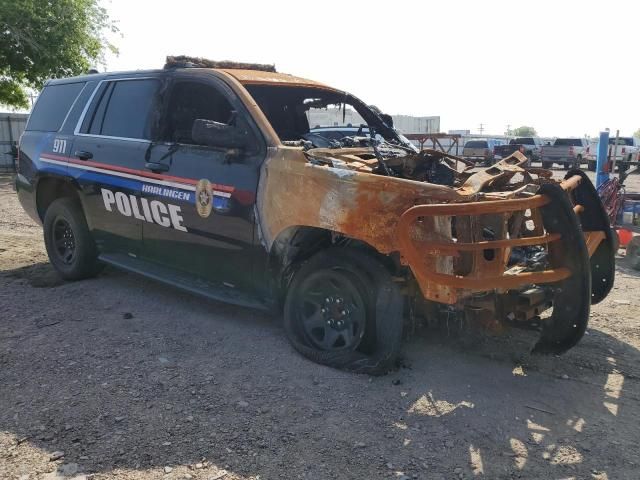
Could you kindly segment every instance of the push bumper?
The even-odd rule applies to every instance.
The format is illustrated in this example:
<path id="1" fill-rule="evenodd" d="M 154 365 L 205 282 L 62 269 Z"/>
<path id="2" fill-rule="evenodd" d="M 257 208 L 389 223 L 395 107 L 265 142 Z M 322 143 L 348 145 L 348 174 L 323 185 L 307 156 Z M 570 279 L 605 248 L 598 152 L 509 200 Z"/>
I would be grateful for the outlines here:
<path id="1" fill-rule="evenodd" d="M 608 219 L 593 185 L 582 171 L 572 170 L 561 184 L 551 183 L 542 185 L 537 194 L 529 198 L 463 203 L 420 205 L 412 207 L 403 213 L 397 228 L 402 261 L 409 266 L 424 297 L 429 300 L 452 305 L 461 304 L 475 293 L 494 291 L 504 293 L 533 285 L 552 286 L 554 310 L 551 319 L 545 322 L 542 336 L 534 351 L 559 353 L 571 348 L 582 337 L 587 325 L 591 303 L 596 303 L 606 297 L 613 285 L 615 268 L 612 236 Z M 508 265 L 514 248 L 545 247 L 547 260 L 544 268 L 531 270 Z M 527 225 L 526 234 L 512 237 L 514 223 Z M 490 224 L 495 238 L 488 239 L 482 234 Z"/>

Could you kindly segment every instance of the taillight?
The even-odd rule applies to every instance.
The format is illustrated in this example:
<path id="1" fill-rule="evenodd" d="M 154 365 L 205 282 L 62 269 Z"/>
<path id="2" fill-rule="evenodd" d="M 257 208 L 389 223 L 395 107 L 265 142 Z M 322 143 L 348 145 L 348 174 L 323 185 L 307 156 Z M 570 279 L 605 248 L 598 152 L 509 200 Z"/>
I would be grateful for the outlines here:
<path id="1" fill-rule="evenodd" d="M 524 150 L 524 146 L 520 146 L 519 149 L 520 152 L 523 153 L 524 153 L 525 149 Z"/>
<path id="2" fill-rule="evenodd" d="M 484 150 L 484 156 L 487 157 L 489 156 L 489 150 L 490 149 L 486 148 Z"/>
<path id="3" fill-rule="evenodd" d="M 626 151 L 626 147 L 623 147 L 621 150 L 621 154 L 624 155 Z"/>
<path id="4" fill-rule="evenodd" d="M 493 147 L 493 148 L 492 152 L 495 157 L 496 154 L 496 147 Z"/>
<path id="5" fill-rule="evenodd" d="M 586 150 L 587 155 L 590 151 L 590 147 L 589 145 L 586 149 Z"/>
<path id="6" fill-rule="evenodd" d="M 571 157 L 574 153 L 574 148 L 575 147 L 571 146 L 569 148 L 569 154 Z"/>
<path id="7" fill-rule="evenodd" d="M 544 147 L 540 147 L 540 154 L 541 156 L 544 150 Z"/>

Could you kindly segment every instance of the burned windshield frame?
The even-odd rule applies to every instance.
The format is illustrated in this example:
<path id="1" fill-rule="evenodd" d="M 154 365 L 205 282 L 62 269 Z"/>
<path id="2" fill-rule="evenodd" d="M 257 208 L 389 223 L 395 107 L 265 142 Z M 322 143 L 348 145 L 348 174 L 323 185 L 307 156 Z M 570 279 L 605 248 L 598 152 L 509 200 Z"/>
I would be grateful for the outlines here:
<path id="1" fill-rule="evenodd" d="M 411 148 L 412 145 L 402 138 L 394 129 L 387 126 L 379 114 L 371 109 L 368 105 L 349 93 L 333 90 L 314 87 L 305 87 L 282 85 L 244 85 L 265 115 L 282 141 L 293 141 L 302 139 L 314 126 L 309 125 L 305 115 L 304 121 L 307 125 L 299 125 L 303 121 L 299 114 L 306 112 L 310 104 L 305 105 L 304 100 L 311 98 L 321 99 L 323 105 L 347 105 L 352 107 L 362 118 L 370 129 L 379 134 L 387 141 Z M 296 111 L 296 107 L 303 107 L 300 111 Z M 303 126 L 305 131 L 300 131 Z"/>

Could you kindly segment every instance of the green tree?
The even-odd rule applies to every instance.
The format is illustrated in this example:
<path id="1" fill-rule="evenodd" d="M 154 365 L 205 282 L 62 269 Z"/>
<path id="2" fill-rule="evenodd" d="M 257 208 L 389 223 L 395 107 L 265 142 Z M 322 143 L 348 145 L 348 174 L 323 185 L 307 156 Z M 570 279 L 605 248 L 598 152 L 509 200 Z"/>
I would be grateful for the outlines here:
<path id="1" fill-rule="evenodd" d="M 537 136 L 537 132 L 536 132 L 535 128 L 528 126 L 520 126 L 522 127 L 515 128 L 512 132 L 513 136 L 524 137 L 530 137 Z"/>
<path id="2" fill-rule="evenodd" d="M 116 32 L 117 28 L 110 19 L 105 9 L 99 6 L 98 0 L 0 0 L 0 104 L 16 107 L 28 108 L 27 89 L 40 89 L 47 78 L 57 78 L 85 73 L 90 67 L 99 63 L 104 64 L 104 54 L 107 50 L 115 52 L 115 48 L 105 37 L 106 32 Z"/>
<path id="3" fill-rule="evenodd" d="M 635 131 L 634 136 L 635 137 L 640 138 L 640 129 L 639 129 Z"/>

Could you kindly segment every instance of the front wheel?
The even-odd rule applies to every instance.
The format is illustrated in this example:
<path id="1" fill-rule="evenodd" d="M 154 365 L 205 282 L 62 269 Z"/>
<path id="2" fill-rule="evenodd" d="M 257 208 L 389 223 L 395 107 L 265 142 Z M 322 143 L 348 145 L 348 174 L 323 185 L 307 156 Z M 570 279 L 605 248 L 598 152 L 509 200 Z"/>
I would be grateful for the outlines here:
<path id="1" fill-rule="evenodd" d="M 375 375 L 385 373 L 394 367 L 401 344 L 403 316 L 403 300 L 398 287 L 382 264 L 358 250 L 336 248 L 319 252 L 308 260 L 298 269 L 287 292 L 284 310 L 284 326 L 288 339 L 298 352 L 315 362 L 344 370 Z"/>
<path id="2" fill-rule="evenodd" d="M 103 264 L 97 260 L 97 248 L 88 228 L 82 209 L 76 200 L 69 198 L 56 199 L 47 209 L 44 218 L 43 225 L 45 246 L 51 263 L 59 275 L 66 280 L 78 280 L 94 276 L 103 268 Z"/>

